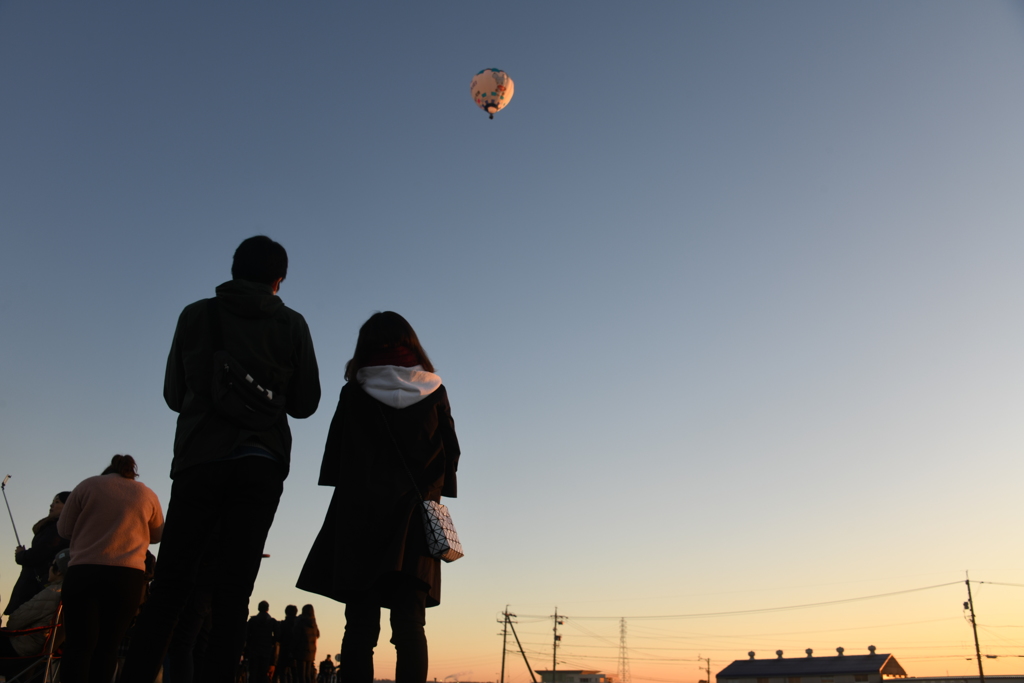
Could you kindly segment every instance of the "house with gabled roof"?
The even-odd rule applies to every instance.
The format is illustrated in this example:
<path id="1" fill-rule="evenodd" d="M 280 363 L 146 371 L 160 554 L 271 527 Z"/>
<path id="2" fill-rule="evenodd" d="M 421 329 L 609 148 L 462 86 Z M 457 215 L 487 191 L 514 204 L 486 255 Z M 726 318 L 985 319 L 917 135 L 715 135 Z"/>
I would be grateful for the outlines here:
<path id="1" fill-rule="evenodd" d="M 868 655 L 846 655 L 843 647 L 837 648 L 838 656 L 814 657 L 811 649 L 806 650 L 806 657 L 785 658 L 781 650 L 777 651 L 775 658 L 756 659 L 754 652 L 749 652 L 749 660 L 735 660 L 716 675 L 717 683 L 881 683 L 884 677 L 907 677 L 906 673 L 892 655 L 876 653 L 874 646 L 870 646 Z"/>

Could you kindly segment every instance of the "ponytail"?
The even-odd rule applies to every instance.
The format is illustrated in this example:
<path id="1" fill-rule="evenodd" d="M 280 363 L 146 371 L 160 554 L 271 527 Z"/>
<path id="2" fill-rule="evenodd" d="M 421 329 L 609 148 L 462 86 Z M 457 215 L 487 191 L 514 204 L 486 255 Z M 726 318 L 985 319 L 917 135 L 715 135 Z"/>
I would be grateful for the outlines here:
<path id="1" fill-rule="evenodd" d="M 102 475 L 111 474 L 118 474 L 123 477 L 134 480 L 138 475 L 136 462 L 131 455 L 118 455 L 113 456 L 110 464 L 102 473 Z"/>

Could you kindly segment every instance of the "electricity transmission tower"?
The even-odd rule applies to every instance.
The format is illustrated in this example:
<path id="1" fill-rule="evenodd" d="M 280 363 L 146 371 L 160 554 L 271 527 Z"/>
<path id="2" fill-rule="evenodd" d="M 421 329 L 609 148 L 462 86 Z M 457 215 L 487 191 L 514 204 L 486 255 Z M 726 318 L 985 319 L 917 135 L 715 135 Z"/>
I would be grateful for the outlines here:
<path id="1" fill-rule="evenodd" d="M 627 647 L 626 643 L 627 629 L 625 618 L 620 618 L 620 625 L 619 661 L 618 670 L 618 676 L 620 683 L 630 683 L 631 678 Z"/>

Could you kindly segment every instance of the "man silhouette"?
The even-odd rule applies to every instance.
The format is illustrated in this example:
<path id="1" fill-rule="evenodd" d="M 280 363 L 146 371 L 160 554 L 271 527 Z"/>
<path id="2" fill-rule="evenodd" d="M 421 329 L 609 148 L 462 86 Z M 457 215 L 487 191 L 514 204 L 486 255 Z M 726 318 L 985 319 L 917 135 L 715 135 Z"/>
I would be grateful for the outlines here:
<path id="1" fill-rule="evenodd" d="M 269 683 L 274 675 L 279 650 L 278 635 L 278 622 L 269 615 L 269 602 L 261 601 L 258 605 L 258 614 L 249 619 L 246 628 L 246 636 L 245 655 L 248 662 L 249 671 L 249 679 L 255 683 Z"/>
<path id="2" fill-rule="evenodd" d="M 212 557 L 214 565 L 210 589 L 212 625 L 200 672 L 202 681 L 231 682 L 244 648 L 248 603 L 259 568 L 267 534 L 271 526 L 289 468 L 291 437 L 286 414 L 270 418 L 271 423 L 256 427 L 226 410 L 214 399 L 215 369 L 213 354 L 224 349 L 258 385 L 284 400 L 284 412 L 298 419 L 314 414 L 320 399 L 318 369 L 309 330 L 302 315 L 286 307 L 276 295 L 288 271 L 286 249 L 263 235 L 244 240 L 233 255 L 232 280 L 217 287 L 215 299 L 198 301 L 186 307 L 180 315 L 167 362 L 163 395 L 169 407 L 179 413 L 171 468 L 172 488 L 152 591 L 139 616 L 122 677 L 124 683 L 152 683 L 158 673 L 180 611 L 193 590 L 200 566 Z"/>

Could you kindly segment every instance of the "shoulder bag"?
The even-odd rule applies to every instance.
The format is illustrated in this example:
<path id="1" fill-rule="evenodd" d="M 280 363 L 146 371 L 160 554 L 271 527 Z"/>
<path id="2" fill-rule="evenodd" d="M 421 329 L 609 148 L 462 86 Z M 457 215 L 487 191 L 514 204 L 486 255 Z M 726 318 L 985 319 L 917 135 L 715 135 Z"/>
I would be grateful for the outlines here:
<path id="1" fill-rule="evenodd" d="M 263 386 L 247 372 L 235 358 L 225 350 L 219 304 L 215 298 L 207 300 L 208 331 L 213 355 L 213 374 L 211 392 L 214 410 L 237 427 L 257 432 L 269 430 L 284 412 L 286 399 L 284 395 Z"/>

